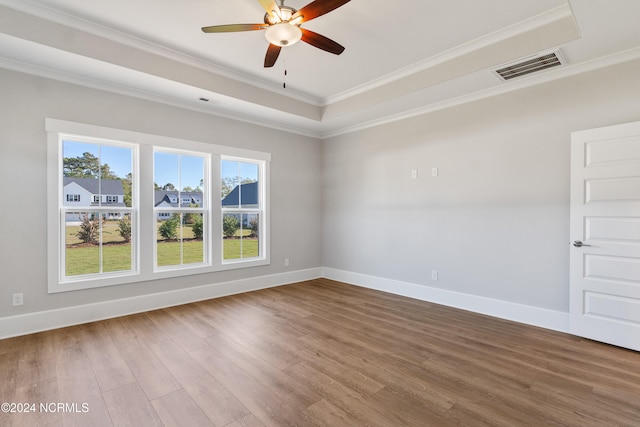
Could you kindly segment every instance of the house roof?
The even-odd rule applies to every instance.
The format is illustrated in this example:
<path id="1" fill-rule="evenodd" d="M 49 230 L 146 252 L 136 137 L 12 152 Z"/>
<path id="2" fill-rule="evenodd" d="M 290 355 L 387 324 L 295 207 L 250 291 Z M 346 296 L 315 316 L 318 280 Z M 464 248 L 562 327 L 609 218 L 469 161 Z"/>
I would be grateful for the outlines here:
<path id="1" fill-rule="evenodd" d="M 202 201 L 203 197 L 203 193 L 201 192 L 189 191 L 185 192 L 162 190 L 155 190 L 154 195 L 154 206 L 157 207 L 164 203 L 166 208 L 167 206 L 175 207 L 179 207 L 179 198 L 187 197 L 193 202 L 197 203 Z M 172 203 L 172 199 L 177 200 Z"/>
<path id="2" fill-rule="evenodd" d="M 121 180 L 87 178 L 71 177 L 63 177 L 63 184 L 65 187 L 71 183 L 75 183 L 83 188 L 92 194 L 115 195 L 124 195 L 124 192 Z"/>
<path id="3" fill-rule="evenodd" d="M 222 206 L 239 206 L 241 201 L 243 205 L 258 205 L 258 182 L 254 182 L 252 183 L 242 184 L 235 187 L 222 201 Z"/>

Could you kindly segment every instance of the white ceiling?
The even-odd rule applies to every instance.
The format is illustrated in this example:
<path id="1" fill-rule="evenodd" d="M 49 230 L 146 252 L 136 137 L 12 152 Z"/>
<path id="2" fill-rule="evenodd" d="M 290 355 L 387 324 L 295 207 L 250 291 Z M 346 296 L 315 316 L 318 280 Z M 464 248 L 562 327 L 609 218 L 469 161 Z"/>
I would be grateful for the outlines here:
<path id="1" fill-rule="evenodd" d="M 147 98 L 313 136 L 324 137 L 557 78 L 640 56 L 640 0 L 406 0 L 393 10 L 387 0 L 354 0 L 331 12 L 302 25 L 347 47 L 341 56 L 332 55 L 302 42 L 284 49 L 274 68 L 262 68 L 267 42 L 262 31 L 205 35 L 199 28 L 211 25 L 262 22 L 264 10 L 256 0 L 0 0 L 0 66 Z M 490 70 L 533 54 L 559 48 L 567 65 L 508 82 L 501 82 Z M 288 0 L 284 4 L 299 9 L 309 2 L 305 0 Z M 282 88 L 286 61 L 286 89 Z"/>

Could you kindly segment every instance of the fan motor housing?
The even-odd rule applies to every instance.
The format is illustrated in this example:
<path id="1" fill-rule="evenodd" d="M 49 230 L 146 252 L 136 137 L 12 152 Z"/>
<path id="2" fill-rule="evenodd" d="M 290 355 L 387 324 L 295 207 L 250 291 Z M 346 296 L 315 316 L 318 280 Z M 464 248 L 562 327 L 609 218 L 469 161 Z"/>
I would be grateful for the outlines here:
<path id="1" fill-rule="evenodd" d="M 292 7 L 284 6 L 280 6 L 279 8 L 280 16 L 282 17 L 282 21 L 286 22 L 298 11 Z M 264 22 L 269 25 L 273 25 L 280 22 L 276 17 L 274 17 L 272 13 L 265 13 L 264 18 Z"/>

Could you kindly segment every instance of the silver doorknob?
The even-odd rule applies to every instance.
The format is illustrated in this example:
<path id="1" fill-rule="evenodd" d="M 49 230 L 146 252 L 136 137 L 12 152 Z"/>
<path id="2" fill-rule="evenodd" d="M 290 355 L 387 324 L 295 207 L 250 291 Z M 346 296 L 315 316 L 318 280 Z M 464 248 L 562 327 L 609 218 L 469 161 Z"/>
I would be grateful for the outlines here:
<path id="1" fill-rule="evenodd" d="M 577 240 L 573 242 L 573 246 L 576 247 L 584 247 L 582 246 L 588 247 L 592 245 L 585 244 L 581 241 L 579 240 Z"/>

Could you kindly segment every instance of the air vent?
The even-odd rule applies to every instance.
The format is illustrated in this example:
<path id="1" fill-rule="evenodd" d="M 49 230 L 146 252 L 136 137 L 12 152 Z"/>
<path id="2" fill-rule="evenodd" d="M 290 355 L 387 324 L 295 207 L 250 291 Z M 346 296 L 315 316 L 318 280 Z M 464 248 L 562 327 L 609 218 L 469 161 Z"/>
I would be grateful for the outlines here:
<path id="1" fill-rule="evenodd" d="M 501 79 L 505 81 L 551 68 L 563 65 L 565 61 L 558 50 L 553 52 L 535 56 L 521 60 L 519 62 L 510 64 L 494 71 Z"/>

